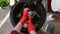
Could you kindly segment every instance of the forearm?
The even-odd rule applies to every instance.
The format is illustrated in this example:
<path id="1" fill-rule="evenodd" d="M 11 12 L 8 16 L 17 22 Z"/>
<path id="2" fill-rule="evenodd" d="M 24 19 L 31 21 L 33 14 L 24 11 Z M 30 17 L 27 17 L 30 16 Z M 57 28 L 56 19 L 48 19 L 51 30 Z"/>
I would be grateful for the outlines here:
<path id="1" fill-rule="evenodd" d="M 21 22 L 20 24 L 19 22 L 13 30 L 15 30 L 19 33 L 21 33 L 22 26 Z"/>
<path id="2" fill-rule="evenodd" d="M 37 34 L 37 32 L 33 30 L 29 33 L 32 34 Z"/>

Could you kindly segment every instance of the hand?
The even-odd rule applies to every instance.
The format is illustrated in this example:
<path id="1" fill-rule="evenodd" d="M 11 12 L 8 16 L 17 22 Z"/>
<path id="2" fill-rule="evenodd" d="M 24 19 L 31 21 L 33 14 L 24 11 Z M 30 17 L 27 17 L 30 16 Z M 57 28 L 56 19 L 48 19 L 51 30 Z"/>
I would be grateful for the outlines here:
<path id="1" fill-rule="evenodd" d="M 32 23 L 32 17 L 30 15 L 28 22 L 28 33 L 30 33 L 33 29 L 35 32 L 35 28 L 33 24 Z"/>
<path id="2" fill-rule="evenodd" d="M 29 8 L 25 8 L 23 11 L 23 15 L 19 22 L 23 24 L 24 24 L 25 21 L 27 17 L 28 13 L 30 10 Z"/>

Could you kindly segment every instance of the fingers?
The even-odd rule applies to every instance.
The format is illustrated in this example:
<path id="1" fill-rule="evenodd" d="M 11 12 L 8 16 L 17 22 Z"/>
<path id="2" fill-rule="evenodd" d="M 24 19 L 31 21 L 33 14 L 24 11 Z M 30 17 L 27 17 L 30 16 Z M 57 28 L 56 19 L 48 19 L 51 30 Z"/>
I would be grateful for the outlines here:
<path id="1" fill-rule="evenodd" d="M 25 8 L 24 10 L 31 10 L 29 8 Z"/>
<path id="2" fill-rule="evenodd" d="M 23 11 L 23 15 L 28 15 L 28 12 L 31 10 L 29 8 L 25 8 Z"/>

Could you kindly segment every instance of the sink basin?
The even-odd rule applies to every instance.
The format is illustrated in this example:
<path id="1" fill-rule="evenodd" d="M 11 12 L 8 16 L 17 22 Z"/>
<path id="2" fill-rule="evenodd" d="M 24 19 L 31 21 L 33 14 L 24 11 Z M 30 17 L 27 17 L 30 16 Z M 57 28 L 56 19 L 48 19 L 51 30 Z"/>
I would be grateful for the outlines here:
<path id="1" fill-rule="evenodd" d="M 35 4 L 33 4 L 31 5 L 32 8 L 29 7 L 29 6 L 26 6 L 32 10 L 32 13 L 33 15 L 32 16 L 34 17 L 32 18 L 33 24 L 36 27 L 36 31 L 38 31 L 42 26 L 44 24 L 46 18 L 46 12 L 42 4 L 37 4 L 35 5 Z M 11 9 L 11 12 L 10 12 L 10 19 L 12 24 L 15 27 L 21 18 L 22 16 L 23 6 L 24 6 L 25 2 L 19 2 L 15 4 Z M 27 27 L 23 27 L 22 30 L 23 33 L 27 33 Z M 33 8 L 33 9 L 32 9 Z"/>

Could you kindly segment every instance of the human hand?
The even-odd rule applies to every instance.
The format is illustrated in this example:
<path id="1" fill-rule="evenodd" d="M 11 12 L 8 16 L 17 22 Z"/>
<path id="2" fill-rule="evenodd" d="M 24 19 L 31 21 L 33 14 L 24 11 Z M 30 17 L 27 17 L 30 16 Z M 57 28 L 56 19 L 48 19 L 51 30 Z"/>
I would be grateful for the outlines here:
<path id="1" fill-rule="evenodd" d="M 35 32 L 35 28 L 33 24 L 32 23 L 32 17 L 30 15 L 28 22 L 28 33 L 30 33 L 33 29 Z"/>
<path id="2" fill-rule="evenodd" d="M 28 13 L 30 10 L 29 8 L 25 8 L 23 11 L 23 13 L 22 17 L 19 22 L 23 24 L 24 24 L 25 21 L 27 17 Z"/>

